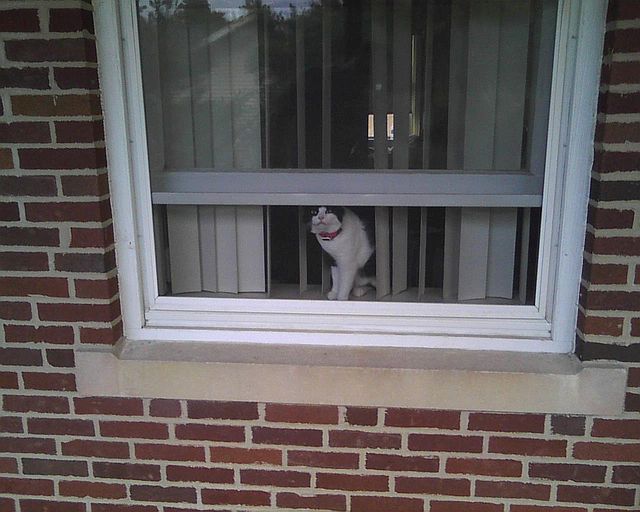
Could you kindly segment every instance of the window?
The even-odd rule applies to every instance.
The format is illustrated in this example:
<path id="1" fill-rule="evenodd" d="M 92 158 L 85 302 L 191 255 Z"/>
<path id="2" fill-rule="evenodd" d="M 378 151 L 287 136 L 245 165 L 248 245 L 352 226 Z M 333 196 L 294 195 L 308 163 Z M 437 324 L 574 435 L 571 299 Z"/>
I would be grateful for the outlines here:
<path id="1" fill-rule="evenodd" d="M 604 3 L 557 0 L 272 2 L 123 0 L 97 3 L 98 38 L 112 182 L 126 333 L 131 339 L 147 339 L 437 347 L 566 352 L 572 347 L 602 31 Z M 328 287 L 328 273 L 316 244 L 306 236 L 301 207 L 319 204 L 350 205 L 371 216 L 375 231 L 377 289 L 367 301 L 320 302 L 319 290 Z M 114 41 L 122 41 L 122 54 L 108 47 Z M 585 79 L 579 86 L 574 79 L 577 67 Z M 288 233 L 289 246 L 276 233 Z"/>

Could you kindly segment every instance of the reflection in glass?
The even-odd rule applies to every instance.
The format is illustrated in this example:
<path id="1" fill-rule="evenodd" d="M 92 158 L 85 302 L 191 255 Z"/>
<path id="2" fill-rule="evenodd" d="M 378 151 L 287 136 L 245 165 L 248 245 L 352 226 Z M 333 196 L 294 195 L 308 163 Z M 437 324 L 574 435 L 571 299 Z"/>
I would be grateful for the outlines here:
<path id="1" fill-rule="evenodd" d="M 526 169 L 540 175 L 544 158 L 555 23 L 556 0 L 325 0 L 272 1 L 230 0 L 138 0 L 139 26 L 151 171 L 190 169 L 330 168 L 343 169 Z"/>

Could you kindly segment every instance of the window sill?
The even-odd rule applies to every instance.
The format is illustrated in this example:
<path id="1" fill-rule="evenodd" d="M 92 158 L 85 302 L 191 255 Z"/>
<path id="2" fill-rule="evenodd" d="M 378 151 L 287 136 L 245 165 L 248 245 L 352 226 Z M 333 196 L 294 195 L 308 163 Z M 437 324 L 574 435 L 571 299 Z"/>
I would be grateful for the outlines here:
<path id="1" fill-rule="evenodd" d="M 627 373 L 625 368 L 614 363 L 582 363 L 572 355 L 456 350 L 368 347 L 283 346 L 264 345 L 123 341 L 114 352 L 81 351 L 76 354 L 78 390 L 83 395 L 132 396 L 211 400 L 405 407 L 416 408 L 602 415 L 618 415 L 623 412 Z"/>

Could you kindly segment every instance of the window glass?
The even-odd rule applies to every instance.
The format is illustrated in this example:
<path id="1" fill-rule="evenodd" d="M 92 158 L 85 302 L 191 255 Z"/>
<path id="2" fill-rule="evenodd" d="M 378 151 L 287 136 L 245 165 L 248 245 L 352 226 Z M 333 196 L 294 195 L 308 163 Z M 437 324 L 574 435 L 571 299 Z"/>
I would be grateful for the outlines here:
<path id="1" fill-rule="evenodd" d="M 331 293 L 333 262 L 310 231 L 310 205 L 336 204 L 332 197 L 349 192 L 351 208 L 369 229 L 373 253 L 363 272 L 377 279 L 358 300 L 532 304 L 535 296 L 542 192 L 558 0 L 262 0 L 138 0 L 138 27 L 153 205 L 157 277 L 160 295 L 294 298 L 320 298 Z M 281 199 L 285 192 L 297 200 Z"/>
<path id="2" fill-rule="evenodd" d="M 321 2 L 317 0 L 138 0 L 139 27 L 151 169 L 210 169 L 412 169 L 527 170 L 542 172 L 546 135 L 556 2 L 545 0 L 329 0 Z"/>

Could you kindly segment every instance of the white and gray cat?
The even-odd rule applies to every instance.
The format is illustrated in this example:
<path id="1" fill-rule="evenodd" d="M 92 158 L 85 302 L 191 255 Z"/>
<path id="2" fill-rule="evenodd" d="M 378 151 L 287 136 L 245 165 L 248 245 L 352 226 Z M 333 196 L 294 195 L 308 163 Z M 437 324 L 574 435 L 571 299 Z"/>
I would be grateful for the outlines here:
<path id="1" fill-rule="evenodd" d="M 348 208 L 320 206 L 311 210 L 311 232 L 314 233 L 323 250 L 333 258 L 334 262 L 331 267 L 332 288 L 327 297 L 331 300 L 348 300 L 350 294 L 359 297 L 365 295 L 371 286 L 375 287 L 375 278 L 364 276 L 363 268 L 374 252 L 374 247 L 363 221 L 358 215 Z"/>

